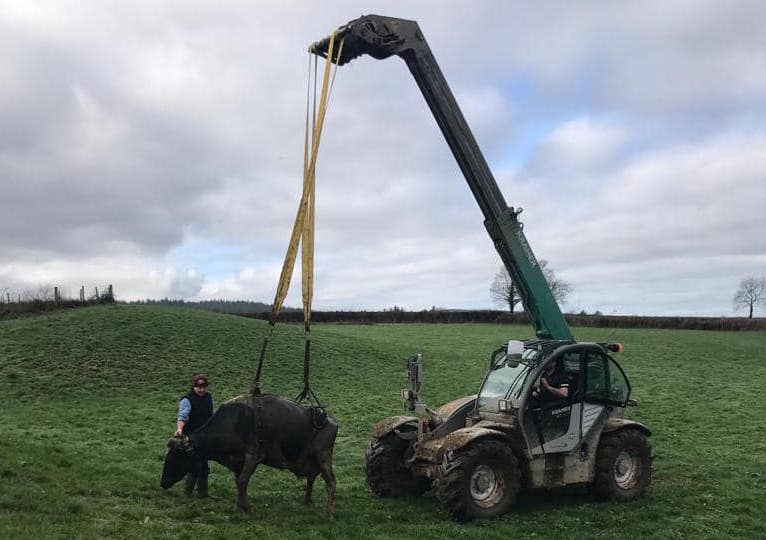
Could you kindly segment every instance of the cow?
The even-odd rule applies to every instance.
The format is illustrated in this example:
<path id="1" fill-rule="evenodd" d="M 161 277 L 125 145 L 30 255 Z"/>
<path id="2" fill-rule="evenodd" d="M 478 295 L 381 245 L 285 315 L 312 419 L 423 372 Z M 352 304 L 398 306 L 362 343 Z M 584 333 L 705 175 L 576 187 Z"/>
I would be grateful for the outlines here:
<path id="1" fill-rule="evenodd" d="M 332 467 L 333 451 L 338 429 L 338 423 L 321 408 L 306 406 L 276 395 L 264 394 L 255 396 L 245 395 L 234 398 L 221 405 L 208 422 L 188 436 L 175 437 L 169 441 L 160 484 L 163 489 L 168 489 L 190 472 L 199 469 L 202 460 L 213 460 L 225 466 L 234 473 L 238 493 L 236 506 L 247 513 L 253 508 L 246 493 L 249 481 L 258 464 L 291 471 L 299 478 L 306 478 L 307 484 L 303 504 L 312 505 L 312 488 L 317 475 L 321 474 L 327 490 L 327 512 L 332 515 L 334 509 L 335 479 Z"/>

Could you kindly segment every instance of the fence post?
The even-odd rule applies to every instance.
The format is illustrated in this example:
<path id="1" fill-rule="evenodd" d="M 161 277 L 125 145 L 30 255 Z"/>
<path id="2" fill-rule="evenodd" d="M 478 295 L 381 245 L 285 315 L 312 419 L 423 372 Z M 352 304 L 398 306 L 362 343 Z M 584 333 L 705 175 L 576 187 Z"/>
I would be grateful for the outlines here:
<path id="1" fill-rule="evenodd" d="M 80 291 L 80 299 L 81 303 L 85 303 L 85 290 L 84 285 L 82 285 Z"/>
<path id="2" fill-rule="evenodd" d="M 93 288 L 95 289 L 95 295 L 97 301 L 99 298 L 99 296 L 98 287 Z"/>
<path id="3" fill-rule="evenodd" d="M 11 303 L 10 293 L 8 292 L 7 292 L 6 291 L 8 305 L 9 304 Z"/>
<path id="4" fill-rule="evenodd" d="M 57 285 L 55 288 L 54 286 L 54 301 L 55 303 L 59 303 L 60 299 L 59 287 L 58 289 Z"/>

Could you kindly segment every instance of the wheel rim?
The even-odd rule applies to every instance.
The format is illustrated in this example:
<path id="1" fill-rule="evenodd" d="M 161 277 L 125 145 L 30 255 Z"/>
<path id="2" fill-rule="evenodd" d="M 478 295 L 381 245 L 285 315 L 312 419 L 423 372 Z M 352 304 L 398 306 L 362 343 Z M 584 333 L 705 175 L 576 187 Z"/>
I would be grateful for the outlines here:
<path id="1" fill-rule="evenodd" d="M 470 481 L 470 493 L 473 500 L 476 505 L 484 508 L 488 508 L 497 504 L 503 496 L 504 488 L 504 480 L 502 475 L 495 471 L 492 467 L 485 465 L 478 465 L 473 471 Z"/>
<path id="2" fill-rule="evenodd" d="M 614 476 L 616 484 L 622 489 L 629 489 L 635 486 L 641 465 L 636 457 L 624 449 L 616 458 L 614 468 Z"/>

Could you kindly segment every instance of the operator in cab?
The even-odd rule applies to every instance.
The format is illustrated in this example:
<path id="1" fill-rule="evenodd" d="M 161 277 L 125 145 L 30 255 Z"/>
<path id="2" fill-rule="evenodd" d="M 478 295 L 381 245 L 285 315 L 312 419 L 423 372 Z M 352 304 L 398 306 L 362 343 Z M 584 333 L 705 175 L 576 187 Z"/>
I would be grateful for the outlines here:
<path id="1" fill-rule="evenodd" d="M 559 362 L 551 361 L 545 367 L 540 379 L 538 388 L 533 391 L 532 396 L 538 399 L 544 403 L 567 400 L 569 396 L 570 386 L 570 381 L 568 376 Z"/>

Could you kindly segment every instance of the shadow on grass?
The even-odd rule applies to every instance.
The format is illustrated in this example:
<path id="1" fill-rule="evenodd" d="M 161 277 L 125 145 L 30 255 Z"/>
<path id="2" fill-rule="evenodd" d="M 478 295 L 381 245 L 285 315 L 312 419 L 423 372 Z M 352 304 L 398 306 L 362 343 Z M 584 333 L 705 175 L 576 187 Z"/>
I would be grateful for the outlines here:
<path id="1" fill-rule="evenodd" d="M 568 486 L 549 489 L 538 489 L 526 490 L 520 493 L 512 511 L 519 514 L 529 514 L 548 511 L 556 509 L 571 509 L 585 505 L 599 505 L 621 504 L 616 502 L 602 499 L 595 495 L 588 484 L 576 484 Z"/>

